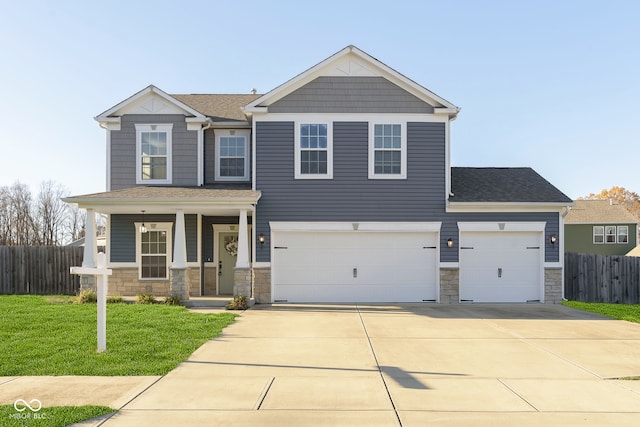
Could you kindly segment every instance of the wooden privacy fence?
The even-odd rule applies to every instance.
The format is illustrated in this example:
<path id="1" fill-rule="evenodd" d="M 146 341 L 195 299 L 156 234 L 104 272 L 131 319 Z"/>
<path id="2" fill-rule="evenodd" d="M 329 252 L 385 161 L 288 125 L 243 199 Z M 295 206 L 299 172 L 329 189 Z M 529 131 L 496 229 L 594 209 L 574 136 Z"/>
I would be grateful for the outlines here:
<path id="1" fill-rule="evenodd" d="M 70 266 L 81 266 L 83 258 L 83 247 L 65 247 L 46 246 L 30 247 L 20 246 L 12 247 L 0 246 L 0 294 L 64 294 L 71 295 L 76 294 L 79 289 L 79 276 L 70 274 Z"/>
<path id="2" fill-rule="evenodd" d="M 607 256 L 594 254 L 572 253 L 565 253 L 565 299 L 587 302 L 620 303 L 629 304 L 640 304 L 640 257 L 614 256 Z"/>

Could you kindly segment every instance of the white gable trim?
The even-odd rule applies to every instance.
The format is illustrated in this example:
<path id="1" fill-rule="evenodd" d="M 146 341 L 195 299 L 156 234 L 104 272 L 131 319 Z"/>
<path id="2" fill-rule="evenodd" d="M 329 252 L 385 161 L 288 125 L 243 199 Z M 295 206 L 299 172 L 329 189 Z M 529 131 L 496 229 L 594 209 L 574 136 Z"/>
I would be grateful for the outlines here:
<path id="1" fill-rule="evenodd" d="M 393 83 L 434 107 L 436 114 L 446 114 L 454 117 L 458 113 L 459 108 L 386 65 L 354 46 L 350 45 L 316 65 L 312 67 L 250 103 L 243 110 L 248 113 L 259 112 L 265 112 L 269 105 L 291 93 L 320 76 L 333 75 L 381 76 L 386 78 Z"/>
<path id="2" fill-rule="evenodd" d="M 191 116 L 198 121 L 203 122 L 207 121 L 206 117 L 197 111 L 156 87 L 152 85 L 150 85 L 116 105 L 95 117 L 95 120 L 102 124 L 119 122 L 119 117 L 124 110 L 135 105 L 135 104 L 151 94 L 156 96 L 167 102 L 173 108 L 172 113 L 178 111 L 188 116 Z M 153 115 L 153 110 L 148 112 Z"/>

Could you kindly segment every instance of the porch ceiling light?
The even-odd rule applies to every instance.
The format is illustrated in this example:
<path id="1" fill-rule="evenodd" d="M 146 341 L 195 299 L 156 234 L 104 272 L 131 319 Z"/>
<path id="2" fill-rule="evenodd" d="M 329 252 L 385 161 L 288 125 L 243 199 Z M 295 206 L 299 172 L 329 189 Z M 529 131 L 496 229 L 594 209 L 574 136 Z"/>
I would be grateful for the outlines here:
<path id="1" fill-rule="evenodd" d="M 447 242 L 447 246 L 450 248 L 453 247 L 453 243 L 454 243 L 452 238 L 448 238 Z"/>
<path id="2" fill-rule="evenodd" d="M 139 231 L 143 234 L 147 232 L 147 227 L 146 227 L 144 219 L 145 219 L 145 210 L 143 210 L 141 211 L 143 216 L 142 223 L 140 226 Z"/>

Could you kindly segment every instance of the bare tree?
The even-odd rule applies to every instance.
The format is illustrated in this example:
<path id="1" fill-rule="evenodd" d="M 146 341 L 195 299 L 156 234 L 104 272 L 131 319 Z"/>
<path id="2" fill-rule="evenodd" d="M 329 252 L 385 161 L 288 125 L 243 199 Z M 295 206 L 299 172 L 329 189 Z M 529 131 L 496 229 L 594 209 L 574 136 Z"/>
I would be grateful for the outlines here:
<path id="1" fill-rule="evenodd" d="M 50 180 L 42 183 L 40 187 L 40 192 L 36 201 L 36 206 L 38 229 L 38 236 L 39 244 L 48 246 L 60 244 L 64 237 L 64 223 L 67 219 L 68 205 L 61 199 L 68 194 L 68 190 L 62 185 Z"/>
<path id="2" fill-rule="evenodd" d="M 67 212 L 66 231 L 65 236 L 68 243 L 78 240 L 84 237 L 85 233 L 87 217 L 86 211 L 79 209 L 77 205 L 68 205 Z"/>
<path id="3" fill-rule="evenodd" d="M 16 182 L 13 186 L 9 187 L 6 191 L 7 204 L 5 213 L 6 223 L 5 227 L 6 231 L 6 244 L 11 245 L 26 246 L 31 245 L 37 242 L 37 225 L 33 219 L 32 200 L 31 194 L 27 185 Z"/>

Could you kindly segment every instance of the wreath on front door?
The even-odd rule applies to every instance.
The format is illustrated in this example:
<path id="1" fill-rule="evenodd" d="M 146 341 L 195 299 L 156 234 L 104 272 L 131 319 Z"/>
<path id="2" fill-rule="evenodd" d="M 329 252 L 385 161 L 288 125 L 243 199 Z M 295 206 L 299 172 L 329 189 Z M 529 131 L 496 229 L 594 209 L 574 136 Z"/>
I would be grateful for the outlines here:
<path id="1" fill-rule="evenodd" d="M 238 243 L 237 238 L 233 237 L 226 237 L 225 240 L 225 246 L 224 246 L 227 253 L 232 256 L 237 256 L 238 248 Z"/>

